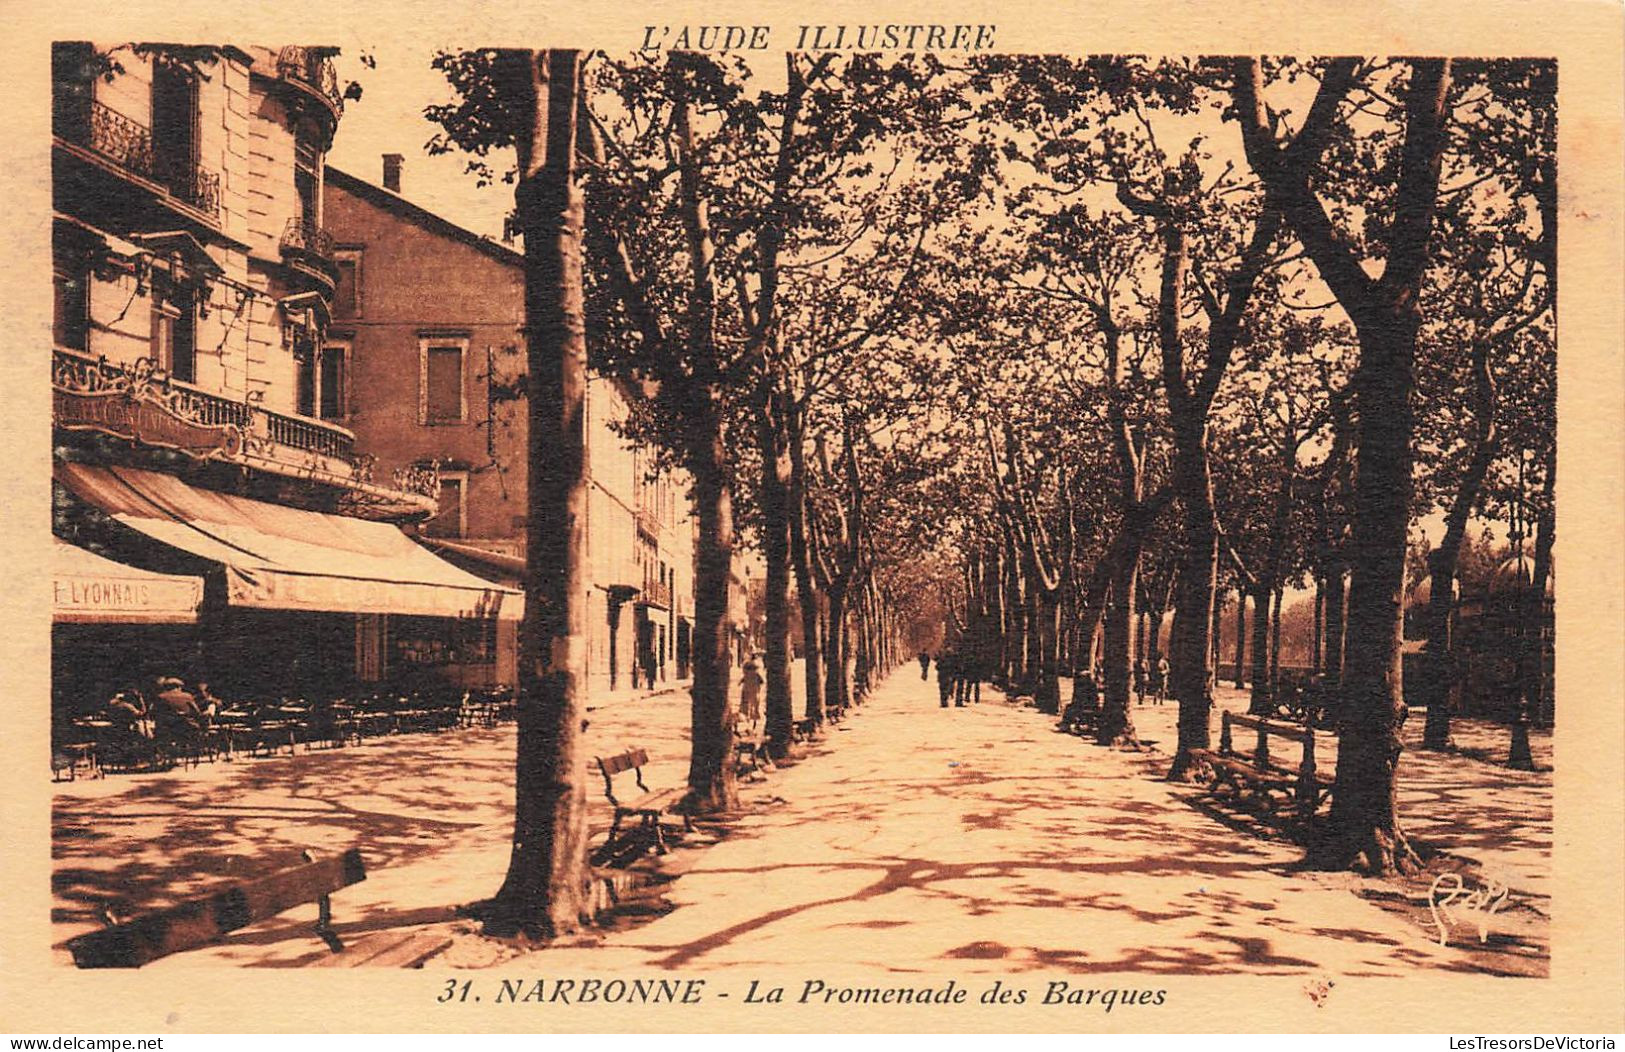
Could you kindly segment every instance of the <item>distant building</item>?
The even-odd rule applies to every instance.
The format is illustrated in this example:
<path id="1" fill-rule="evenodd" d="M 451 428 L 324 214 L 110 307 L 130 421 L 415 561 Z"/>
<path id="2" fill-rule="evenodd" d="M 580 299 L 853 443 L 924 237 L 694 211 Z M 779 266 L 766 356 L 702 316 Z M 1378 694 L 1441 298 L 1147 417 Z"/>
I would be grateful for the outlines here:
<path id="1" fill-rule="evenodd" d="M 381 186 L 330 167 L 326 173 L 326 225 L 333 235 L 340 276 L 328 346 L 343 348 L 353 382 L 343 421 L 368 448 L 379 450 L 380 470 L 433 470 L 440 480 L 437 514 L 420 525 L 421 537 L 447 558 L 509 586 L 521 585 L 526 548 L 527 424 L 523 394 L 523 256 L 508 246 L 472 233 L 410 202 L 401 192 L 401 159 L 387 155 Z M 693 523 L 683 478 L 655 474 L 651 458 L 618 433 L 640 391 L 620 381 L 596 376 L 589 380 L 586 421 L 589 688 L 600 693 L 688 677 L 693 624 Z M 443 662 L 437 673 L 459 682 L 513 682 L 516 634 L 505 630 L 489 663 Z"/>
<path id="2" fill-rule="evenodd" d="M 333 300 L 342 276 L 322 216 L 323 161 L 344 107 L 328 51 L 313 48 L 110 46 L 68 42 L 52 45 L 53 313 L 52 365 L 56 533 L 54 687 L 63 712 L 96 706 L 113 691 L 161 673 L 208 679 L 219 689 L 249 696 L 342 692 L 383 679 L 388 618 L 419 617 L 479 635 L 521 615 L 521 597 L 457 569 L 411 540 L 394 524 L 434 514 L 438 485 L 430 469 L 383 471 L 342 421 L 353 394 L 346 347 L 327 340 Z"/>

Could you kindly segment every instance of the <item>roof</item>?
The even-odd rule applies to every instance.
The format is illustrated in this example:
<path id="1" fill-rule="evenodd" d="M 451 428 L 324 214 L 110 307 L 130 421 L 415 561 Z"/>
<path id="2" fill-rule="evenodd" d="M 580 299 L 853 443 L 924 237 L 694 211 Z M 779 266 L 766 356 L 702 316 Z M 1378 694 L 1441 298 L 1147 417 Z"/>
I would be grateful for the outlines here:
<path id="1" fill-rule="evenodd" d="M 460 226 L 407 200 L 397 193 L 365 181 L 330 165 L 325 168 L 327 185 L 339 187 L 348 193 L 437 235 L 461 242 L 480 251 L 499 262 L 516 267 L 523 266 L 523 253 L 501 243 Z"/>

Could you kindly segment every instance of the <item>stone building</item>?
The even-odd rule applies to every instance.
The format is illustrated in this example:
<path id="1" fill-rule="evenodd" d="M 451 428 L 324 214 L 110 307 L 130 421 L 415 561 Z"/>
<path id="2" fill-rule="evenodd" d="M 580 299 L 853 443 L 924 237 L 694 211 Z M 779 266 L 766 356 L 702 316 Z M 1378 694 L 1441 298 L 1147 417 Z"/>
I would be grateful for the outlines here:
<path id="1" fill-rule="evenodd" d="M 460 570 L 413 541 L 398 525 L 435 514 L 439 486 L 430 467 L 385 471 L 342 422 L 353 392 L 347 346 L 327 339 L 342 270 L 322 220 L 323 163 L 345 105 L 328 50 L 303 47 L 189 47 L 62 42 L 53 46 L 53 390 L 55 579 L 54 690 L 63 711 L 95 705 L 110 691 L 165 672 L 209 680 L 222 689 L 267 696 L 346 691 L 387 678 L 389 617 L 433 618 L 480 645 L 521 614 L 523 597 Z"/>
<path id="2" fill-rule="evenodd" d="M 379 470 L 435 472 L 439 480 L 437 513 L 419 526 L 420 538 L 450 560 L 512 588 L 521 585 L 526 547 L 526 420 L 523 393 L 523 256 L 511 247 L 468 231 L 413 203 L 402 192 L 402 158 L 385 155 L 380 185 L 330 167 L 325 176 L 325 220 L 340 270 L 328 348 L 342 348 L 352 382 L 342 421 L 379 457 Z M 654 473 L 653 460 L 618 431 L 641 392 L 618 380 L 593 375 L 588 385 L 586 423 L 589 690 L 600 695 L 687 678 L 693 617 L 693 522 L 683 478 Z M 504 632 L 492 667 L 446 664 L 439 673 L 458 682 L 512 681 L 514 635 Z"/>

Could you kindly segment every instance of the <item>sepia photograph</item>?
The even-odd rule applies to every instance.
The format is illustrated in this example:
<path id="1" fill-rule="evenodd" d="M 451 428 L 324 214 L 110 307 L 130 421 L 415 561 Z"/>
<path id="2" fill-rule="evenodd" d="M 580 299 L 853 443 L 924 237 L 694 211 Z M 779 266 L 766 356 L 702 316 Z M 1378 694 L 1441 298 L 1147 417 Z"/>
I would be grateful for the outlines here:
<path id="1" fill-rule="evenodd" d="M 37 22 L 39 80 L 8 79 L 9 100 L 39 113 L 37 186 L 11 213 L 49 255 L 10 279 L 50 328 L 49 411 L 42 353 L 16 356 L 16 478 L 40 495 L 27 534 L 27 667 L 11 715 L 32 727 L 6 754 L 25 819 L 6 851 L 42 892 L 9 905 L 14 948 L 46 982 L 135 995 L 99 1004 L 93 1018 L 132 1032 L 449 1029 L 1228 1030 L 1280 1017 L 1284 1030 L 1619 1029 L 1620 955 L 1620 838 L 1618 619 L 1619 550 L 1618 293 L 1618 203 L 1617 69 L 1535 34 L 1522 48 L 1340 42 L 1118 48 L 1117 37 L 1036 33 L 990 9 L 892 25 L 670 10 L 572 36 L 567 22 L 496 31 L 349 25 L 324 40 L 294 19 L 188 26 Z M 311 1007 L 342 988 L 393 1002 L 373 1021 Z M 1593 247 L 1559 299 L 1559 228 Z M 1433 989 L 1485 1007 L 1481 1024 L 1430 1012 Z M 1549 991 L 1588 972 L 1598 984 L 1564 1016 Z M 47 1010 L 58 1030 L 90 1032 L 66 1003 Z M 1604 151 L 1571 161 L 1577 131 Z"/>

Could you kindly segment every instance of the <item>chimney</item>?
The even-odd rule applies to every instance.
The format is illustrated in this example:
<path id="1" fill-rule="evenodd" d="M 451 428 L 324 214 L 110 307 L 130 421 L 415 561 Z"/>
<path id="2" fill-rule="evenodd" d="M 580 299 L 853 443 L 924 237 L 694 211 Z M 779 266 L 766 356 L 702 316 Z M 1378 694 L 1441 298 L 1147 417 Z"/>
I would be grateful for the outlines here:
<path id="1" fill-rule="evenodd" d="M 404 161 L 403 155 L 398 153 L 387 153 L 382 155 L 383 171 L 383 184 L 385 189 L 397 193 L 401 192 L 401 172 Z"/>

